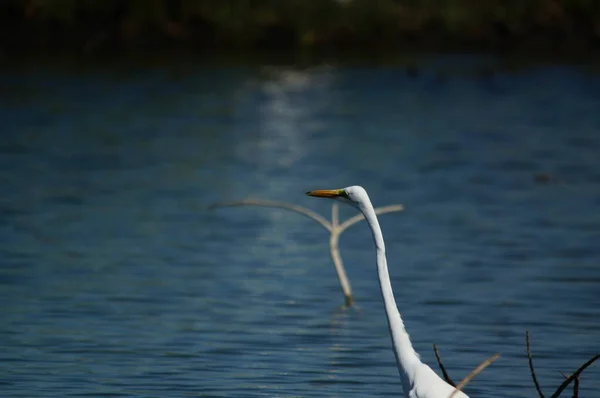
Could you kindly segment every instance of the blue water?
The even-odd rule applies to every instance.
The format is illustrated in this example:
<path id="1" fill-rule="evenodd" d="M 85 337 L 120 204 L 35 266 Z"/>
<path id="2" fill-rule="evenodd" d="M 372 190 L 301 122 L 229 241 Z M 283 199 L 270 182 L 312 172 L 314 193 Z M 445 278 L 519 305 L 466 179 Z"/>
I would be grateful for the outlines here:
<path id="1" fill-rule="evenodd" d="M 503 355 L 466 387 L 471 397 L 537 397 L 527 366 L 524 331 L 530 330 L 537 375 L 547 397 L 563 381 L 559 371 L 569 374 L 600 348 L 600 76 L 577 66 L 552 64 L 478 74 L 477 59 L 427 59 L 416 77 L 400 66 L 329 65 L 307 68 L 203 64 L 191 60 L 157 64 L 139 63 L 94 67 L 34 64 L 5 67 L 0 78 L 2 137 L 0 148 L 0 392 L 5 397 L 188 397 L 281 397 L 400 396 L 402 390 L 391 347 L 376 275 L 374 247 L 366 223 L 358 223 L 342 235 L 340 247 L 356 299 L 356 309 L 342 309 L 343 300 L 329 255 L 327 232 L 310 220 L 287 211 L 252 207 L 208 209 L 213 202 L 251 197 L 283 201 L 314 209 L 329 218 L 331 202 L 304 196 L 306 190 L 363 184 L 376 206 L 402 202 L 406 211 L 380 216 L 396 300 L 421 359 L 438 371 L 431 345 L 436 342 L 450 375 L 457 381 L 494 352 Z M 580 398 L 600 395 L 600 363 L 582 373 Z M 348 205 L 340 210 L 344 219 L 357 213 Z M 553 177 L 546 183 L 534 180 L 542 172 Z"/>

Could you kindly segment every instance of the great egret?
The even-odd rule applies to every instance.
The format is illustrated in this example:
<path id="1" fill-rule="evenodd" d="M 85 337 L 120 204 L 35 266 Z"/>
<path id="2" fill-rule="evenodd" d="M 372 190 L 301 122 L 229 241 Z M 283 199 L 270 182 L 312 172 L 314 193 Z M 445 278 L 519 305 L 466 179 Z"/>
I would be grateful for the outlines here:
<path id="1" fill-rule="evenodd" d="M 383 299 L 396 360 L 402 382 L 404 394 L 406 398 L 447 398 L 452 395 L 457 398 L 469 398 L 466 394 L 447 383 L 440 377 L 426 364 L 422 362 L 413 347 L 396 304 L 390 280 L 387 264 L 384 241 L 377 217 L 366 190 L 360 186 L 351 186 L 343 189 L 327 190 L 315 190 L 305 193 L 310 196 L 336 199 L 355 207 L 362 212 L 371 229 L 377 253 L 377 266 L 381 292 Z"/>

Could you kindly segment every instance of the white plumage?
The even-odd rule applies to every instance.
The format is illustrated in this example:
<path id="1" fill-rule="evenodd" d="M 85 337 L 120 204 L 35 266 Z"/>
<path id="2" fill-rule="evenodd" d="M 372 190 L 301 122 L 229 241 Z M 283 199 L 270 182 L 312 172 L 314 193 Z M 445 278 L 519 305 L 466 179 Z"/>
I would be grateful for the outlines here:
<path id="1" fill-rule="evenodd" d="M 381 292 L 388 321 L 389 330 L 391 337 L 395 355 L 402 382 L 405 398 L 448 398 L 456 389 L 446 382 L 433 371 L 428 365 L 423 363 L 413 347 L 396 304 L 388 271 L 384 240 L 374 208 L 365 189 L 359 186 L 351 186 L 346 188 L 333 190 L 316 190 L 307 192 L 307 195 L 337 199 L 356 207 L 363 213 L 371 229 L 376 248 L 377 260 L 377 267 Z M 470 398 L 461 391 L 457 391 L 453 396 L 457 398 Z"/>

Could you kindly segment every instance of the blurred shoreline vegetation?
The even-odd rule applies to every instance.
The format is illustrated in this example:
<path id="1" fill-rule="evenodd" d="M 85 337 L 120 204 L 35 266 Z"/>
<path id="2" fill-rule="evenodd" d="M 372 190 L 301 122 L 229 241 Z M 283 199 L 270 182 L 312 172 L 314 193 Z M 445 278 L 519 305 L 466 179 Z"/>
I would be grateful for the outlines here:
<path id="1" fill-rule="evenodd" d="M 600 0 L 284 0 L 4 0 L 0 5 L 2 28 L 0 47 L 3 53 L 54 52 L 96 53 L 138 50 L 151 51 L 164 49 L 187 48 L 204 51 L 258 51 L 334 53 L 348 51 L 408 51 L 423 50 L 446 51 L 464 50 L 485 52 L 596 53 L 600 46 Z"/>

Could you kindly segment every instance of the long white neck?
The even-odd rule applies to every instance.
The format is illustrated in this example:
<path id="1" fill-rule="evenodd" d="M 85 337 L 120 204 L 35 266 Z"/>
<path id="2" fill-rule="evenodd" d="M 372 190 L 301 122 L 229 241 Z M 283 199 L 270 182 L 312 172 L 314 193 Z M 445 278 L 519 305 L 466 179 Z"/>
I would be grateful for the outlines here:
<path id="1" fill-rule="evenodd" d="M 377 252 L 377 264 L 380 287 L 383 299 L 395 355 L 401 378 L 404 392 L 407 397 L 415 378 L 415 374 L 416 370 L 421 363 L 419 356 L 414 350 L 400 314 L 397 308 L 390 280 L 385 251 L 385 245 L 383 237 L 375 211 L 368 197 L 359 207 L 366 219 L 371 229 Z"/>

